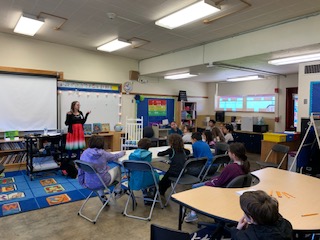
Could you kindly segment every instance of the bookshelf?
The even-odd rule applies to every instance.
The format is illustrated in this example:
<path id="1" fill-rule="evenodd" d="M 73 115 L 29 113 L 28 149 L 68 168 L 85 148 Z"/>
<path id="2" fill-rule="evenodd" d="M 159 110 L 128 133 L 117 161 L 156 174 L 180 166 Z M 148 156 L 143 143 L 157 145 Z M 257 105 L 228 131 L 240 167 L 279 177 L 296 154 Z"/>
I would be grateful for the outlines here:
<path id="1" fill-rule="evenodd" d="M 196 131 L 197 125 L 197 104 L 196 102 L 180 101 L 182 102 L 178 102 L 177 107 L 177 117 L 176 115 L 177 122 L 179 125 L 179 127 L 182 127 L 183 125 L 187 125 L 193 128 L 193 131 Z"/>
<path id="2" fill-rule="evenodd" d="M 10 140 L 8 141 L 4 140 L 0 140 L 0 163 L 4 165 L 7 169 L 8 168 L 18 167 L 22 165 L 25 165 L 27 156 L 26 150 L 25 139 L 21 138 L 18 139 L 20 140 Z"/>

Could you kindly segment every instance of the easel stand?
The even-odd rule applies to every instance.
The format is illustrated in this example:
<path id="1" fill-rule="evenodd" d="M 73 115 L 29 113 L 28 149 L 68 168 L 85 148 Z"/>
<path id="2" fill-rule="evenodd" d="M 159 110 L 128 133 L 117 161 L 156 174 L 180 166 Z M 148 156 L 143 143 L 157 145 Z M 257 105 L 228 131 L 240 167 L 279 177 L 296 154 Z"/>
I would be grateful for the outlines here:
<path id="1" fill-rule="evenodd" d="M 289 171 L 291 171 L 296 162 L 300 152 L 301 152 L 302 148 L 309 147 L 310 145 L 314 145 L 317 141 L 317 143 L 320 150 L 320 141 L 319 137 L 320 133 L 320 113 L 311 113 L 310 119 L 310 123 L 307 130 L 299 147 L 296 155 L 290 167 Z M 311 129 L 313 128 L 314 130 L 315 136 L 316 136 L 313 142 L 311 143 L 306 142 L 307 139 Z M 300 173 L 302 169 L 301 167 L 300 171 Z"/>

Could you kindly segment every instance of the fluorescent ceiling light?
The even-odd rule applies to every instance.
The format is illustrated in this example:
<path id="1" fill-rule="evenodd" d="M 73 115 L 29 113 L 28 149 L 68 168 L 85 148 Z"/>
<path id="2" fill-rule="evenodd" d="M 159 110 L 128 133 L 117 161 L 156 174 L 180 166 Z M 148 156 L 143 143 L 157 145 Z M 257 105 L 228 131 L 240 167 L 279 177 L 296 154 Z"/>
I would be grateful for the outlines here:
<path id="1" fill-rule="evenodd" d="M 258 75 L 254 75 L 252 76 L 248 76 L 235 78 L 231 78 L 227 79 L 227 81 L 234 82 L 242 81 L 246 81 L 257 80 L 265 78 L 263 77 L 265 76 Z"/>
<path id="2" fill-rule="evenodd" d="M 103 45 L 97 48 L 97 50 L 109 52 L 112 52 L 117 50 L 128 46 L 132 44 L 131 43 L 124 40 L 118 39 L 116 39 Z"/>
<path id="3" fill-rule="evenodd" d="M 44 23 L 44 20 L 42 19 L 37 19 L 36 17 L 24 14 L 22 14 L 14 30 L 14 32 L 21 34 L 32 36 L 34 36 Z"/>
<path id="4" fill-rule="evenodd" d="M 299 56 L 290 57 L 279 59 L 272 60 L 268 61 L 269 64 L 276 65 L 283 65 L 297 63 L 313 61 L 320 60 L 320 53 L 315 53 L 317 54 L 311 54 Z"/>
<path id="5" fill-rule="evenodd" d="M 166 28 L 171 29 L 178 27 L 196 20 L 203 18 L 216 12 L 220 11 L 220 10 L 215 4 L 215 3 L 210 0 L 201 0 L 189 6 L 169 15 L 155 22 L 156 25 Z"/>
<path id="6" fill-rule="evenodd" d="M 176 74 L 172 75 L 164 76 L 164 79 L 168 79 L 173 80 L 180 79 L 189 78 L 197 76 L 198 75 L 187 73 L 184 73 L 180 74 Z"/>

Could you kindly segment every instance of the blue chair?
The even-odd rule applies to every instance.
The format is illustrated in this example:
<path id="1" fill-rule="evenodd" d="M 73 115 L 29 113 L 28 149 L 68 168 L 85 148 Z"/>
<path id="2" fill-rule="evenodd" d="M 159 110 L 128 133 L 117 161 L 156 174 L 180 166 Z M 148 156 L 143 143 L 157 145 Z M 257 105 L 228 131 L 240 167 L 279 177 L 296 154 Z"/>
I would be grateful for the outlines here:
<path id="1" fill-rule="evenodd" d="M 78 168 L 89 174 L 96 175 L 100 182 L 103 187 L 98 189 L 94 189 L 88 188 L 86 188 L 92 191 L 90 193 L 83 203 L 79 211 L 78 210 L 78 215 L 95 224 L 102 210 L 107 206 L 110 201 L 110 199 L 113 199 L 113 190 L 111 191 L 101 178 L 100 176 L 91 164 L 80 160 L 76 160 L 75 163 Z M 94 193 L 99 196 L 99 198 L 104 202 L 102 206 L 98 211 L 94 218 L 91 218 L 83 214 L 83 210 L 91 197 Z M 99 195 L 98 192 L 99 190 L 103 190 L 105 194 L 108 194 L 108 199 L 102 199 Z"/>
<path id="2" fill-rule="evenodd" d="M 162 201 L 160 195 L 158 183 L 156 179 L 154 170 L 152 166 L 149 162 L 144 161 L 126 160 L 122 162 L 124 168 L 125 168 L 128 180 L 128 185 L 129 195 L 124 209 L 123 214 L 124 215 L 128 217 L 142 220 L 146 220 L 150 221 L 153 211 L 154 208 L 156 203 L 160 203 L 161 208 L 163 209 L 163 206 Z M 130 179 L 131 175 L 134 171 L 149 172 L 152 174 L 153 180 L 153 184 L 152 184 L 145 189 L 154 188 L 155 188 L 155 193 L 153 198 L 144 197 L 143 200 L 146 201 L 152 202 L 152 203 L 148 217 L 144 217 L 131 214 L 128 213 L 128 206 L 131 198 L 132 200 L 133 208 L 132 210 L 134 211 L 136 206 L 137 206 L 136 198 L 137 198 L 134 194 L 134 190 L 130 189 Z M 141 190 L 145 190 L 143 189 L 139 189 L 139 191 Z"/>

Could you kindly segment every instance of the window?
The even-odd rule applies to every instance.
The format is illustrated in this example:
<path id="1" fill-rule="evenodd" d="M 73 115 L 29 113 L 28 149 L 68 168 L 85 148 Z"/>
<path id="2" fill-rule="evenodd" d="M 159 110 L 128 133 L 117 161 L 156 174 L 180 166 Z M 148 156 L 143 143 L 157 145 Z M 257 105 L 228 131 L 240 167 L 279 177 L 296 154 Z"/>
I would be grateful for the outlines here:
<path id="1" fill-rule="evenodd" d="M 217 96 L 216 99 L 216 110 L 220 110 L 232 112 L 242 111 L 253 112 L 275 112 L 275 95 L 273 94 L 266 94 L 264 95 L 259 95 L 237 96 Z"/>
<path id="2" fill-rule="evenodd" d="M 250 95 L 246 97 L 246 111 L 255 112 L 275 112 L 275 95 Z"/>

